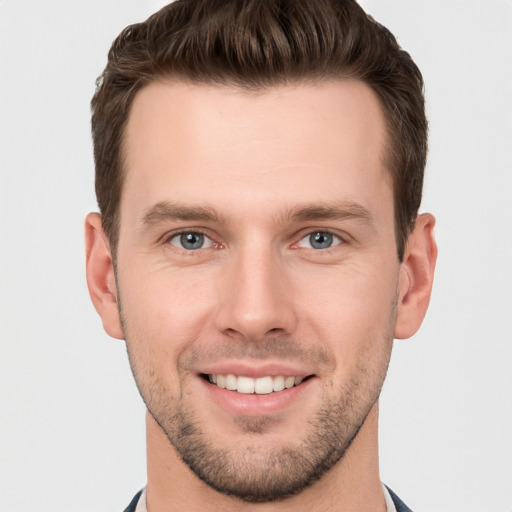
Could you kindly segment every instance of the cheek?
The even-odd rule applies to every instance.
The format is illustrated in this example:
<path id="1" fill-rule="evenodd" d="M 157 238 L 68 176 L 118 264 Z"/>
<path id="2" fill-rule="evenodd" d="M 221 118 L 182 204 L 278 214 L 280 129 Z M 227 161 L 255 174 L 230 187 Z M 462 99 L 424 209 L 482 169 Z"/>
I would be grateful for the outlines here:
<path id="1" fill-rule="evenodd" d="M 119 276 L 119 289 L 121 300 L 122 316 L 130 364 L 141 393 L 145 398 L 147 405 L 154 408 L 160 407 L 153 401 L 166 397 L 176 397 L 182 394 L 183 377 L 179 364 L 180 356 L 190 345 L 191 340 L 197 339 L 201 330 L 201 315 L 205 315 L 199 303 L 197 295 L 186 285 L 163 279 L 161 275 L 149 273 L 135 277 L 132 273 L 129 280 Z"/>
<path id="2" fill-rule="evenodd" d="M 323 275 L 316 275 L 301 283 L 302 290 L 294 292 L 302 298 L 302 318 L 308 320 L 302 324 L 311 330 L 309 335 L 326 344 L 333 353 L 337 362 L 337 366 L 343 368 L 354 368 L 359 360 L 370 357 L 377 359 L 387 358 L 387 353 L 391 350 L 393 327 L 396 314 L 396 301 L 398 266 L 394 269 L 379 266 L 380 272 L 376 272 L 373 264 L 366 267 L 351 265 L 335 271 L 331 269 Z M 311 286 L 311 282 L 323 284 Z"/>
<path id="3" fill-rule="evenodd" d="M 180 353 L 190 341 L 197 338 L 206 321 L 213 303 L 214 288 L 210 279 L 191 279 L 189 275 L 183 275 L 178 272 L 146 269 L 145 271 L 136 273 L 134 269 L 146 268 L 142 265 L 133 264 L 125 267 L 125 271 L 119 271 L 119 285 L 122 304 L 122 311 L 128 336 L 138 343 L 142 342 L 147 350 L 157 351 L 160 359 Z"/>

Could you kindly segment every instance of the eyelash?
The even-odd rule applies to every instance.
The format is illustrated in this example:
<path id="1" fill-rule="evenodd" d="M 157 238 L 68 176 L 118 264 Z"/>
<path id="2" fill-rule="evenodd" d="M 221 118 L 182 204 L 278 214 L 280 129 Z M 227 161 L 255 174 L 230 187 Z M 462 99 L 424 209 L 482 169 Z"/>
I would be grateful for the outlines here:
<path id="1" fill-rule="evenodd" d="M 222 249 L 223 245 L 217 242 L 206 232 L 200 229 L 182 229 L 162 238 L 164 239 L 165 244 L 172 245 L 178 249 L 187 253 L 193 253 L 202 249 L 207 249 L 211 248 L 216 249 Z M 308 232 L 303 232 L 297 242 L 293 243 L 292 249 L 302 248 L 311 250 L 318 253 L 322 252 L 326 252 L 338 246 L 348 243 L 347 237 L 343 236 L 328 229 L 308 229 Z M 180 247 L 172 243 L 173 240 L 185 234 L 190 234 L 201 235 L 207 239 L 212 243 L 206 247 L 200 247 L 196 249 L 187 249 L 183 247 Z M 300 245 L 307 238 L 319 233 L 330 236 L 339 241 L 335 241 L 331 246 L 324 248 L 304 247 Z"/>
<path id="2" fill-rule="evenodd" d="M 204 231 L 200 229 L 182 229 L 164 237 L 164 242 L 169 245 L 172 245 L 178 249 L 188 253 L 192 253 L 201 249 L 211 248 L 220 249 L 223 247 L 222 244 L 218 243 L 213 240 L 211 236 Z M 173 240 L 185 234 L 191 234 L 200 235 L 207 239 L 211 241 L 211 245 L 207 247 L 202 247 L 194 250 L 192 249 L 186 249 L 182 247 L 178 247 L 171 243 L 172 239 Z"/>
<path id="3" fill-rule="evenodd" d="M 336 247 L 347 243 L 346 237 L 341 236 L 339 233 L 336 233 L 328 229 L 314 229 L 312 230 L 308 230 L 304 235 L 300 237 L 299 241 L 293 245 L 294 248 L 299 247 L 301 242 L 306 239 L 316 234 L 320 234 L 327 235 L 331 236 L 333 239 L 337 239 L 338 241 L 336 244 L 334 240 L 332 245 L 326 248 L 320 249 L 316 249 L 313 247 L 303 247 L 317 252 L 326 252 Z"/>

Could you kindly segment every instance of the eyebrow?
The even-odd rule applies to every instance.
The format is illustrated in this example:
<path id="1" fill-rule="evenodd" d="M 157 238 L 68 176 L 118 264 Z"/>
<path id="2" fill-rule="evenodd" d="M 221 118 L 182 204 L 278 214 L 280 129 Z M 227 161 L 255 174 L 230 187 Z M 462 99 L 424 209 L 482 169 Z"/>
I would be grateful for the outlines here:
<path id="1" fill-rule="evenodd" d="M 150 227 L 170 220 L 193 221 L 218 221 L 218 216 L 212 207 L 204 206 L 193 206 L 193 207 L 171 202 L 164 201 L 157 203 L 148 209 L 142 216 L 142 225 Z"/>
<path id="2" fill-rule="evenodd" d="M 339 203 L 315 203 L 297 206 L 285 212 L 277 219 L 286 222 L 300 222 L 330 220 L 359 220 L 373 227 L 375 222 L 369 210 L 360 204 L 355 202 L 344 201 Z M 144 213 L 141 219 L 144 226 L 151 227 L 171 220 L 190 221 L 200 221 L 219 222 L 219 216 L 213 208 L 207 205 L 191 206 L 173 202 L 163 201 L 155 204 Z"/>
<path id="3" fill-rule="evenodd" d="M 359 203 L 353 202 L 345 201 L 339 203 L 317 204 L 319 203 L 297 207 L 292 209 L 285 214 L 285 219 L 302 222 L 306 221 L 323 220 L 340 220 L 353 219 L 362 221 L 373 228 L 374 222 L 373 217 L 369 210 Z"/>

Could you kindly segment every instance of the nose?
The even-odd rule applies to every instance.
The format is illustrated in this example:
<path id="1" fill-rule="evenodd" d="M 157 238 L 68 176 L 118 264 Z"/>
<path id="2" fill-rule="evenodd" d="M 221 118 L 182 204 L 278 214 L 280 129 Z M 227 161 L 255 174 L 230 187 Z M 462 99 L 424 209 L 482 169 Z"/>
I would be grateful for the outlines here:
<path id="1" fill-rule="evenodd" d="M 222 289 L 220 293 L 220 299 L 215 320 L 217 329 L 229 336 L 243 339 L 247 341 L 258 341 L 276 335 L 291 334 L 295 328 L 297 320 L 293 302 L 293 295 L 285 265 L 271 247 L 263 248 L 249 248 L 242 250 L 230 260 L 223 278 Z"/>

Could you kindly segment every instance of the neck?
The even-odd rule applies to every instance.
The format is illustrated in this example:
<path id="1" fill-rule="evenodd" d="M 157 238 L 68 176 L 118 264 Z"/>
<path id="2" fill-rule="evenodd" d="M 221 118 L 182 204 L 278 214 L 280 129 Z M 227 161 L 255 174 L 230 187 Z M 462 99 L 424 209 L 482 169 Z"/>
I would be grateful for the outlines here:
<path id="1" fill-rule="evenodd" d="M 378 438 L 377 434 L 378 414 L 378 402 L 372 408 L 356 437 L 341 460 L 319 480 L 299 494 L 278 502 L 264 503 L 249 503 L 219 493 L 200 480 L 182 461 L 162 430 L 148 412 L 146 417 L 147 441 L 148 480 L 146 495 L 148 512 L 165 511 L 191 511 L 200 510 L 207 512 L 221 510 L 228 512 L 264 512 L 271 510 L 276 512 L 345 511 L 353 510 L 373 512 L 386 510 L 378 468 Z"/>

